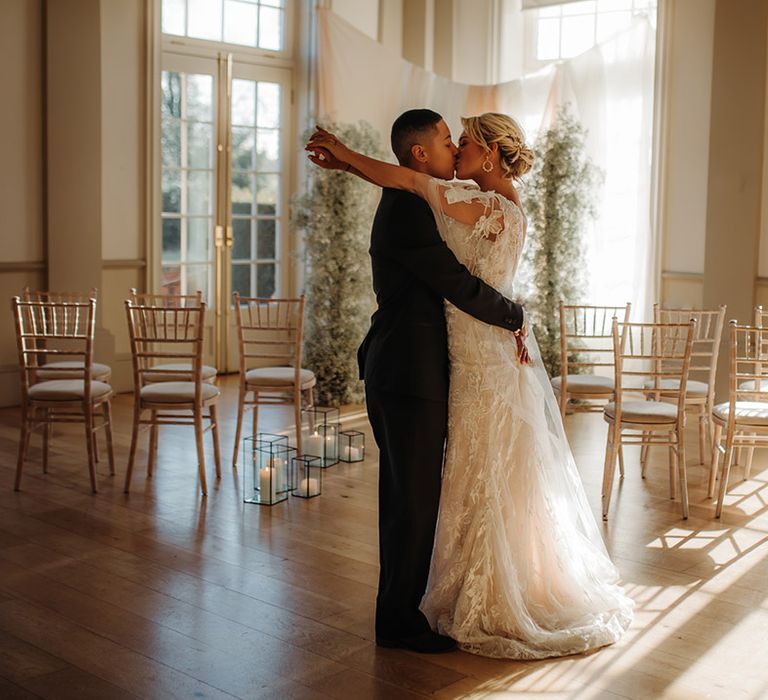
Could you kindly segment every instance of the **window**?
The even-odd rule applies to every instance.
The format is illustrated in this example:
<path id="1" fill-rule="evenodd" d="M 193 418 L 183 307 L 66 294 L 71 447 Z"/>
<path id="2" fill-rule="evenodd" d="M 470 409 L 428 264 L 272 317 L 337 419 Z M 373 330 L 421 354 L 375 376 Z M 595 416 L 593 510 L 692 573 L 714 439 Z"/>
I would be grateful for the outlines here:
<path id="1" fill-rule="evenodd" d="M 535 39 L 534 43 L 535 61 L 542 62 L 569 58 L 584 52 L 628 26 L 635 15 L 648 13 L 654 19 L 657 0 L 585 0 L 580 2 L 567 3 L 538 9 L 535 13 Z"/>
<path id="2" fill-rule="evenodd" d="M 285 47 L 285 0 L 162 0 L 162 33 L 263 49 L 271 51 L 283 51 Z"/>

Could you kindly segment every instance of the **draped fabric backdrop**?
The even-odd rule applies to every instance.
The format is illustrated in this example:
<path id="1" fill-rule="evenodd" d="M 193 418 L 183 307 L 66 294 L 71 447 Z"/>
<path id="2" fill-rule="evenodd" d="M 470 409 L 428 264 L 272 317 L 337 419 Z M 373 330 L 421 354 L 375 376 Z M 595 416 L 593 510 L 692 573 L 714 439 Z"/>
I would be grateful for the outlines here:
<path id="1" fill-rule="evenodd" d="M 619 305 L 631 300 L 635 319 L 644 319 L 652 303 L 653 245 L 650 196 L 654 79 L 655 33 L 647 18 L 638 18 L 631 27 L 579 56 L 551 65 L 536 73 L 506 83 L 476 86 L 457 83 L 418 67 L 362 33 L 330 11 L 318 9 L 318 114 L 342 122 L 369 121 L 381 134 L 384 143 L 388 143 L 391 123 L 403 110 L 425 106 L 442 114 L 456 139 L 461 132 L 460 117 L 492 110 L 513 115 L 523 126 L 529 142 L 535 142 L 536 135 L 550 124 L 560 104 L 570 101 L 575 115 L 587 130 L 587 154 L 603 172 L 606 180 L 596 195 L 598 218 L 587 230 L 586 252 L 589 286 L 586 299 L 589 303 Z"/>

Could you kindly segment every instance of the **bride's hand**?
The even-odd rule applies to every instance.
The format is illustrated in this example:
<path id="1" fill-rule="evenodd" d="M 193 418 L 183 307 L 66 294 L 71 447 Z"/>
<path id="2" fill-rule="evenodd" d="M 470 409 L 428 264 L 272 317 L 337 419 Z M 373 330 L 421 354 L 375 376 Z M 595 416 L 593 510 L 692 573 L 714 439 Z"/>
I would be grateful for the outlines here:
<path id="1" fill-rule="evenodd" d="M 532 359 L 525 344 L 525 339 L 527 336 L 527 329 L 524 323 L 519 331 L 515 332 L 515 336 L 517 347 L 518 358 L 521 364 L 526 365 L 532 364 Z"/>
<path id="2" fill-rule="evenodd" d="M 331 154 L 336 160 L 345 163 L 349 162 L 345 156 L 349 154 L 350 150 L 334 135 L 318 126 L 305 146 L 305 150 L 310 151 L 313 155 L 318 156 L 320 152 L 324 151 Z"/>

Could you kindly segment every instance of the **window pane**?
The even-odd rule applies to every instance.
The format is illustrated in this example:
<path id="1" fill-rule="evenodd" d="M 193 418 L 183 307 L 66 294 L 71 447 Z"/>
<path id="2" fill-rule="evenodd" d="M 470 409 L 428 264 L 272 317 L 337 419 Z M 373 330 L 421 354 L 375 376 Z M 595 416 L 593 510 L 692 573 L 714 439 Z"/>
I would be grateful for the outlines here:
<path id="1" fill-rule="evenodd" d="M 232 264 L 232 290 L 233 292 L 237 291 L 241 296 L 248 297 L 252 296 L 251 289 L 251 264 Z"/>
<path id="2" fill-rule="evenodd" d="M 187 221 L 187 260 L 194 262 L 205 262 L 209 261 L 209 243 L 211 235 L 211 228 L 212 220 L 207 218 L 189 218 Z"/>
<path id="3" fill-rule="evenodd" d="M 538 18 L 560 17 L 561 13 L 561 7 L 556 5 L 542 8 L 538 9 Z"/>
<path id="4" fill-rule="evenodd" d="M 256 83 L 252 81 L 234 79 L 232 82 L 232 121 L 233 125 L 248 125 L 253 126 L 255 122 Z"/>
<path id="5" fill-rule="evenodd" d="M 212 122 L 213 108 L 213 76 L 202 74 L 198 75 L 190 74 L 186 76 L 187 91 L 186 100 L 186 118 L 194 120 Z"/>
<path id="6" fill-rule="evenodd" d="M 257 122 L 259 126 L 264 127 L 276 128 L 280 126 L 280 85 L 276 83 L 258 82 L 258 103 Z"/>
<path id="7" fill-rule="evenodd" d="M 188 166 L 194 168 L 213 168 L 213 150 L 212 145 L 213 129 L 212 124 L 192 122 L 188 124 Z"/>
<path id="8" fill-rule="evenodd" d="M 256 47 L 257 43 L 257 15 L 258 7 L 250 2 L 242 2 L 238 0 L 225 0 L 224 11 L 224 41 L 226 42 Z"/>
<path id="9" fill-rule="evenodd" d="M 196 38 L 218 41 L 221 39 L 221 13 L 222 11 L 221 0 L 188 0 L 188 36 Z"/>
<path id="10" fill-rule="evenodd" d="M 269 263 L 257 265 L 257 297 L 271 298 L 275 292 L 275 264 Z"/>
<path id="11" fill-rule="evenodd" d="M 258 44 L 260 48 L 271 50 L 281 50 L 283 42 L 282 36 L 283 18 L 283 10 L 271 7 L 261 6 L 259 13 L 259 39 Z"/>
<path id="12" fill-rule="evenodd" d="M 176 262 L 180 261 L 181 255 L 181 220 L 177 218 L 164 218 L 162 221 L 162 262 Z"/>
<path id="13" fill-rule="evenodd" d="M 562 6 L 562 12 L 563 16 L 573 15 L 594 14 L 596 9 L 596 4 L 595 0 L 585 0 L 578 2 L 568 3 Z"/>
<path id="14" fill-rule="evenodd" d="M 211 177 L 209 172 L 201 171 L 190 171 L 187 176 L 187 209 L 189 214 L 200 214 L 211 215 Z"/>
<path id="15" fill-rule="evenodd" d="M 171 266 L 163 265 L 161 271 L 161 292 L 168 294 L 177 295 L 181 293 L 181 270 L 180 266 Z"/>
<path id="16" fill-rule="evenodd" d="M 163 169 L 162 176 L 162 212 L 179 213 L 180 209 L 181 192 L 180 189 L 180 174 L 178 170 L 171 170 Z"/>
<path id="17" fill-rule="evenodd" d="M 277 7 L 284 7 L 284 0 L 260 0 L 261 4 L 263 5 L 267 5 Z"/>
<path id="18" fill-rule="evenodd" d="M 210 267 L 207 265 L 190 265 L 186 267 L 186 294 L 192 294 L 199 290 L 202 294 L 202 300 L 208 302 L 208 280 Z"/>
<path id="19" fill-rule="evenodd" d="M 598 14 L 597 19 L 597 33 L 596 40 L 598 43 L 603 41 L 625 28 L 631 23 L 632 15 L 630 11 L 624 12 L 612 12 L 604 14 Z"/>
<path id="20" fill-rule="evenodd" d="M 587 50 L 593 46 L 595 41 L 594 32 L 595 19 L 593 14 L 588 16 L 570 17 L 564 17 L 562 20 L 562 32 L 561 57 L 564 58 L 575 56 Z"/>
<path id="21" fill-rule="evenodd" d="M 185 31 L 185 0 L 163 0 L 162 11 L 162 32 L 167 34 L 184 35 Z"/>
<path id="22" fill-rule="evenodd" d="M 279 175 L 257 175 L 257 213 L 260 215 L 275 215 L 278 201 L 279 191 Z"/>
<path id="23" fill-rule="evenodd" d="M 161 149 L 163 166 L 181 167 L 181 121 L 170 117 L 165 117 L 162 122 Z"/>
<path id="24" fill-rule="evenodd" d="M 257 221 L 257 254 L 259 259 L 275 259 L 276 255 L 276 221 L 273 219 L 261 219 Z"/>
<path id="25" fill-rule="evenodd" d="M 632 0 L 598 0 L 598 12 L 603 12 L 613 10 L 630 10 L 632 7 Z"/>
<path id="26" fill-rule="evenodd" d="M 279 170 L 279 132 L 275 130 L 258 129 L 257 136 L 256 169 L 260 171 L 275 171 Z"/>
<path id="27" fill-rule="evenodd" d="M 252 128 L 244 127 L 232 127 L 232 168 L 239 170 L 253 170 L 254 131 Z"/>
<path id="28" fill-rule="evenodd" d="M 253 190 L 253 176 L 246 173 L 233 172 L 232 177 L 232 214 L 251 215 L 252 211 L 254 197 Z"/>
<path id="29" fill-rule="evenodd" d="M 181 118 L 181 78 L 179 73 L 163 71 L 161 79 L 162 99 L 161 111 L 162 115 Z"/>
<path id="30" fill-rule="evenodd" d="M 559 45 L 560 23 L 560 19 L 544 19 L 538 21 L 537 34 L 537 60 L 550 60 L 559 58 Z"/>
<path id="31" fill-rule="evenodd" d="M 233 237 L 234 239 L 232 253 L 232 258 L 236 260 L 250 260 L 252 256 L 251 253 L 251 219 L 233 219 Z"/>

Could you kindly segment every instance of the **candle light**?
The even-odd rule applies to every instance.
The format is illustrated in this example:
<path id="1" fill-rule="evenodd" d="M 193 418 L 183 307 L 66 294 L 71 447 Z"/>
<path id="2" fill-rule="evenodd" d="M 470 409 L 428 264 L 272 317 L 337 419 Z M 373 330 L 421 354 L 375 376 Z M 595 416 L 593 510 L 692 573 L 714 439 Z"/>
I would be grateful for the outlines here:
<path id="1" fill-rule="evenodd" d="M 362 459 L 362 448 L 346 445 L 342 446 L 341 459 L 348 462 L 358 461 Z"/>
<path id="2" fill-rule="evenodd" d="M 286 490 L 286 473 L 284 460 L 277 457 L 270 457 L 269 462 L 269 466 L 273 471 L 273 475 L 275 483 L 275 491 L 280 492 Z"/>
<path id="3" fill-rule="evenodd" d="M 316 432 L 305 438 L 304 452 L 306 454 L 318 457 L 323 457 L 324 444 L 322 436 L 321 436 Z"/>
<path id="4" fill-rule="evenodd" d="M 300 481 L 298 489 L 299 495 L 307 497 L 317 495 L 319 494 L 319 482 L 317 478 L 311 477 L 307 478 L 304 478 Z"/>
<path id="5" fill-rule="evenodd" d="M 273 470 L 269 465 L 260 469 L 260 500 L 265 501 L 272 501 L 276 499 L 277 485 Z"/>

